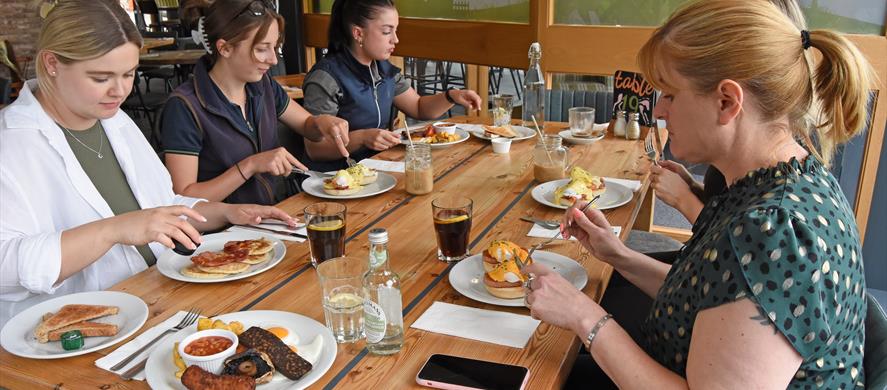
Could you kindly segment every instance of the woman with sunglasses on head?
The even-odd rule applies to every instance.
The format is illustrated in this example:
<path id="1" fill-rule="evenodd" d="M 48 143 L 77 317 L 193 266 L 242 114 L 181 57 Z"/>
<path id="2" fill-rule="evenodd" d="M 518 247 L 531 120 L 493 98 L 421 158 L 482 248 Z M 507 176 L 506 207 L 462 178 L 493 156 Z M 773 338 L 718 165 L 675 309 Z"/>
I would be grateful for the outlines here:
<path id="1" fill-rule="evenodd" d="M 836 145 L 855 137 L 865 125 L 872 69 L 858 49 L 844 37 L 831 31 L 799 29 L 768 1 L 704 0 L 684 5 L 654 32 L 638 54 L 640 69 L 662 94 L 653 114 L 667 121 L 673 154 L 686 161 L 710 163 L 724 174 L 727 191 L 708 200 L 695 223 L 699 229 L 670 266 L 628 249 L 613 234 L 604 214 L 592 208 L 584 213 L 573 207 L 565 213 L 563 235 L 575 237 L 596 258 L 606 262 L 655 301 L 636 341 L 607 312 L 555 272 L 535 263 L 524 270 L 532 274 L 526 301 L 534 318 L 572 330 L 584 343 L 600 369 L 620 388 L 854 388 L 866 386 L 863 363 L 867 306 L 861 246 L 852 209 L 827 167 Z M 576 367 L 573 372 L 590 372 L 592 367 Z M 816 63 L 811 62 L 810 50 L 819 53 Z"/>
<path id="2" fill-rule="evenodd" d="M 352 139 L 347 148 L 357 161 L 401 143 L 400 134 L 392 131 L 394 107 L 410 117 L 425 120 L 440 117 L 456 103 L 468 109 L 480 109 L 481 99 L 474 91 L 452 89 L 433 95 L 420 97 L 398 69 L 388 61 L 398 43 L 397 30 L 399 16 L 392 0 L 336 0 L 332 6 L 327 55 L 315 65 L 306 77 L 303 86 L 305 97 L 305 108 L 312 113 L 335 115 L 348 121 Z M 305 140 L 305 154 L 299 157 L 312 169 L 325 171 L 343 168 L 347 165 L 330 140 L 317 141 Z"/>
<path id="3" fill-rule="evenodd" d="M 192 79 L 176 88 L 161 115 L 161 137 L 166 165 L 173 179 L 174 190 L 179 194 L 235 203 L 275 204 L 289 195 L 285 179 L 296 168 L 306 168 L 294 156 L 279 144 L 277 133 L 278 120 L 313 141 L 328 140 L 338 155 L 348 155 L 345 145 L 349 144 L 348 125 L 344 120 L 328 115 L 312 115 L 288 97 L 282 87 L 266 73 L 277 64 L 277 51 L 282 43 L 284 20 L 275 10 L 272 0 L 195 0 L 181 4 L 183 18 L 197 29 L 199 38 L 208 52 L 195 66 Z"/>
<path id="4" fill-rule="evenodd" d="M 135 123 L 119 108 L 132 89 L 142 41 L 139 32 L 116 0 L 64 0 L 57 3 L 45 19 L 37 43 L 36 80 L 27 80 L 17 100 L 0 112 L 0 323 L 8 321 L 13 315 L 41 301 L 65 294 L 106 289 L 154 264 L 158 255 L 178 241 L 191 250 L 202 241 L 198 230 L 216 230 L 228 224 L 255 224 L 263 218 L 275 218 L 294 223 L 288 215 L 272 206 L 232 205 L 174 195 L 168 173 Z"/>

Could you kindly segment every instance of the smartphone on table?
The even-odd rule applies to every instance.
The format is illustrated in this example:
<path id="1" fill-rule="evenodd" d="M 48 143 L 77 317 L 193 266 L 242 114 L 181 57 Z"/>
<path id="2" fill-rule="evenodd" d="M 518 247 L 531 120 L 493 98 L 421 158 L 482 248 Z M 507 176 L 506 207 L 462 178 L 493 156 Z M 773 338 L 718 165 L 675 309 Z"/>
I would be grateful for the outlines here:
<path id="1" fill-rule="evenodd" d="M 426 362 L 415 379 L 420 385 L 443 389 L 456 390 L 473 390 L 478 389 L 501 390 L 524 390 L 529 377 L 529 369 L 525 367 L 441 354 L 433 354 Z"/>

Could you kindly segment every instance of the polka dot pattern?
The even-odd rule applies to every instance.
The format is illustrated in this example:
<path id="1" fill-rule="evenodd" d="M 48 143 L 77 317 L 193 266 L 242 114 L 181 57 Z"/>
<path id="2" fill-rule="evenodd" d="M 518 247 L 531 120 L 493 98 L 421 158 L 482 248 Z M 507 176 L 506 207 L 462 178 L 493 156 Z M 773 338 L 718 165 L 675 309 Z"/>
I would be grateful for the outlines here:
<path id="1" fill-rule="evenodd" d="M 788 387 L 795 389 L 849 389 L 861 386 L 865 383 L 862 367 L 866 308 L 865 283 L 858 232 L 853 214 L 836 181 L 818 161 L 811 157 L 802 163 L 795 160 L 775 167 L 750 173 L 704 207 L 693 228 L 694 236 L 682 250 L 659 292 L 643 327 L 646 338 L 645 348 L 657 361 L 681 375 L 686 375 L 686 362 L 695 319 L 699 311 L 745 298 L 755 301 L 761 313 L 791 344 L 804 360 Z"/>

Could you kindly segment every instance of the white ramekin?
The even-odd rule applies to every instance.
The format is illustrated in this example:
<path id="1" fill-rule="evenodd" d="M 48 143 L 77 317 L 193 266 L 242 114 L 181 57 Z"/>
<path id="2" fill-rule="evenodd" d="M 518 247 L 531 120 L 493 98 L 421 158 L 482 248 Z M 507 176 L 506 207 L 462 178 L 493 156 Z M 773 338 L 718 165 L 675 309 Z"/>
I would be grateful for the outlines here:
<path id="1" fill-rule="evenodd" d="M 495 138 L 491 139 L 492 148 L 494 153 L 501 154 L 506 154 L 510 152 L 511 139 L 502 137 L 498 137 L 500 138 Z"/>
<path id="2" fill-rule="evenodd" d="M 457 127 L 455 123 L 447 122 L 434 122 L 433 126 L 436 132 L 440 133 L 451 134 L 455 133 Z"/>
<path id="3" fill-rule="evenodd" d="M 196 365 L 209 372 L 217 375 L 221 373 L 224 361 L 226 359 L 234 354 L 238 345 L 238 337 L 231 331 L 220 329 L 209 329 L 207 330 L 199 331 L 184 338 L 178 345 L 178 351 L 186 366 Z M 213 355 L 203 356 L 193 356 L 185 353 L 185 347 L 192 342 L 200 338 L 210 336 L 219 336 L 227 338 L 233 341 L 232 345 L 224 351 Z"/>

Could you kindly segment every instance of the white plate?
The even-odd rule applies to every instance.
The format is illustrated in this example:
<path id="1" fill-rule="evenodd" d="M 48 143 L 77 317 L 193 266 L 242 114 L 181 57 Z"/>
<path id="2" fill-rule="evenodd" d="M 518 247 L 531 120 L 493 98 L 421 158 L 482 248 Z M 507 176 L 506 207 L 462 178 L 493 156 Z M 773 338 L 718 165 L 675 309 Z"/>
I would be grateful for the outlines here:
<path id="1" fill-rule="evenodd" d="M 519 135 L 516 137 L 510 139 L 513 141 L 518 141 L 532 138 L 536 136 L 535 130 L 524 126 L 512 125 L 512 129 Z M 459 128 L 469 131 L 474 137 L 485 140 L 491 140 L 491 138 L 484 135 L 484 129 L 482 125 L 468 124 L 458 124 Z"/>
<path id="2" fill-rule="evenodd" d="M 611 182 L 604 179 L 606 187 L 605 191 L 595 203 L 594 207 L 600 210 L 612 209 L 623 205 L 631 201 L 634 193 L 627 187 L 618 183 Z M 548 206 L 562 209 L 566 209 L 570 206 L 560 205 L 554 204 L 554 194 L 557 188 L 568 183 L 571 179 L 561 179 L 540 184 L 533 188 L 531 194 L 534 200 Z"/>
<path id="3" fill-rule="evenodd" d="M 483 284 L 484 272 L 482 254 L 478 254 L 467 258 L 457 263 L 449 273 L 449 281 L 453 288 L 466 297 L 482 302 L 496 305 L 518 307 L 524 306 L 523 298 L 507 299 L 495 297 L 488 292 Z M 536 251 L 533 255 L 533 260 L 552 268 L 563 276 L 578 289 L 584 288 L 588 280 L 587 272 L 582 266 L 572 259 L 555 253 L 544 251 Z"/>
<path id="4" fill-rule="evenodd" d="M 266 271 L 278 264 L 283 258 L 286 252 L 286 247 L 280 240 L 265 233 L 249 231 L 237 231 L 212 234 L 203 236 L 203 242 L 192 256 L 182 256 L 169 249 L 158 258 L 156 265 L 158 271 L 169 278 L 182 281 L 196 283 L 213 283 L 224 282 L 246 278 Z M 259 264 L 251 265 L 243 272 L 213 279 L 203 279 L 186 276 L 179 271 L 183 268 L 192 264 L 190 258 L 204 251 L 221 251 L 227 241 L 236 241 L 257 239 L 264 238 L 273 242 L 272 256 L 269 260 Z"/>
<path id="5" fill-rule="evenodd" d="M 417 140 L 418 134 L 412 134 L 413 139 L 413 143 L 425 143 L 430 145 L 432 149 L 442 148 L 457 144 L 465 141 L 470 138 L 470 134 L 466 131 L 462 129 L 457 127 L 455 132 L 460 138 L 456 141 L 441 143 L 432 143 L 424 142 Z M 401 131 L 401 145 L 407 145 L 411 142 L 405 138 Z"/>
<path id="6" fill-rule="evenodd" d="M 96 291 L 64 295 L 35 305 L 21 312 L 7 322 L 0 333 L 0 344 L 6 351 L 25 358 L 42 359 L 55 359 L 81 355 L 111 346 L 125 339 L 142 327 L 148 317 L 148 307 L 142 299 L 127 293 L 112 291 Z M 118 325 L 118 334 L 110 337 L 84 337 L 84 348 L 72 351 L 65 351 L 62 347 L 60 341 L 51 341 L 44 344 L 37 341 L 33 331 L 41 321 L 43 315 L 50 312 L 56 312 L 63 306 L 69 304 L 82 304 L 116 306 L 120 309 L 118 314 L 99 318 L 94 321 Z"/>
<path id="7" fill-rule="evenodd" d="M 291 333 L 288 339 L 295 334 L 299 340 L 291 343 L 302 345 L 310 343 L 316 336 L 320 336 L 323 340 L 320 354 L 315 361 L 309 361 L 313 366 L 312 370 L 297 381 L 292 381 L 276 371 L 271 381 L 258 387 L 265 390 L 288 389 L 304 389 L 322 377 L 332 365 L 337 353 L 337 345 L 331 331 L 323 325 L 313 319 L 294 313 L 279 311 L 247 311 L 226 314 L 212 317 L 226 322 L 237 321 L 243 323 L 245 330 L 252 326 L 257 326 L 265 328 L 273 326 L 281 326 L 287 328 Z M 152 389 L 186 389 L 179 379 L 175 377 L 176 368 L 172 356 L 172 349 L 175 342 L 179 342 L 187 336 L 196 332 L 196 324 L 161 340 L 152 351 L 148 359 L 145 369 L 146 380 Z"/>
<path id="8" fill-rule="evenodd" d="M 331 199 L 352 199 L 368 197 L 380 194 L 388 191 L 396 185 L 397 181 L 395 177 L 386 173 L 377 171 L 378 176 L 376 181 L 363 187 L 359 192 L 348 195 L 332 195 L 323 191 L 323 179 L 311 177 L 303 181 L 302 186 L 303 191 L 316 197 Z M 337 172 L 325 172 L 330 174 L 334 174 Z"/>
<path id="9" fill-rule="evenodd" d="M 594 137 L 582 138 L 573 136 L 571 130 L 564 130 L 558 133 L 563 139 L 571 143 L 576 144 L 588 144 L 593 143 L 599 140 L 604 138 L 606 134 L 606 124 L 595 124 L 595 129 L 596 131 L 598 126 L 604 126 L 604 131 L 598 136 Z"/>

